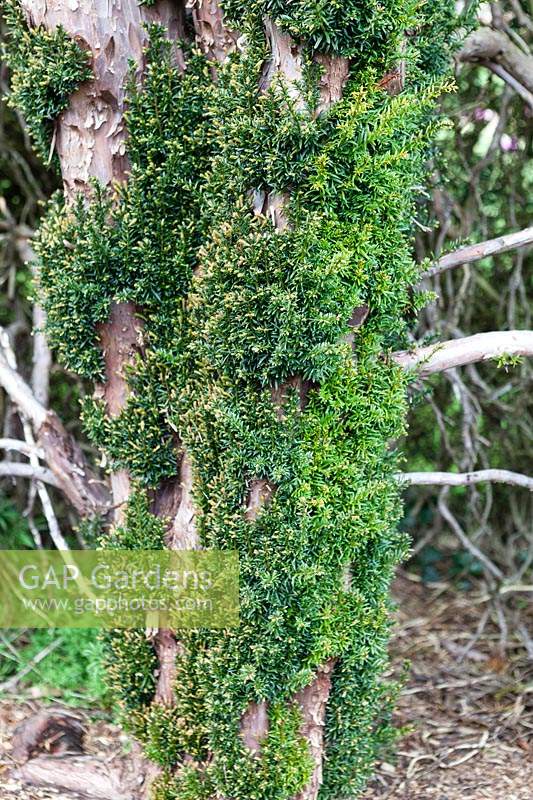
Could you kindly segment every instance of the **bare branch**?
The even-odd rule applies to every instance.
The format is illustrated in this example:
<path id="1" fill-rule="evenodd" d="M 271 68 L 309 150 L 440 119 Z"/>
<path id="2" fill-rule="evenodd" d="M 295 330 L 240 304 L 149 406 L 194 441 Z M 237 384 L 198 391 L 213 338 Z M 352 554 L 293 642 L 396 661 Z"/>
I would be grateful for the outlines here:
<path id="1" fill-rule="evenodd" d="M 417 369 L 420 378 L 456 367 L 506 356 L 533 356 L 533 331 L 499 331 L 482 333 L 437 344 L 418 348 L 411 351 L 399 351 L 392 354 L 393 360 L 405 369 Z"/>
<path id="2" fill-rule="evenodd" d="M 89 756 L 70 757 L 67 759 L 59 757 L 41 755 L 30 760 L 13 773 L 13 777 L 33 786 L 52 788 L 54 791 L 73 792 L 77 796 L 94 800 L 108 800 L 112 798 L 116 800 L 132 800 L 135 794 L 131 785 L 124 786 L 121 772 L 101 759 Z"/>
<path id="3" fill-rule="evenodd" d="M 422 274 L 421 278 L 429 278 L 453 268 L 477 261 L 489 256 L 499 254 L 528 245 L 533 243 L 533 226 L 523 230 L 485 241 L 477 244 L 466 246 L 443 256 L 429 269 Z"/>
<path id="4" fill-rule="evenodd" d="M 63 536 L 47 489 L 42 481 L 36 481 L 36 488 L 47 523 L 50 536 L 56 548 L 60 551 L 67 551 L 70 549 L 67 542 Z M 30 424 L 27 420 L 23 419 L 23 427 L 26 441 L 35 448 L 35 441 L 32 428 Z M 33 452 L 30 456 L 30 465 L 34 467 L 39 467 L 38 458 Z"/>
<path id="5" fill-rule="evenodd" d="M 45 421 L 47 413 L 46 409 L 42 404 L 38 402 L 30 388 L 18 373 L 10 367 L 5 356 L 0 349 L 0 384 L 18 408 L 32 423 L 37 430 Z"/>
<path id="6" fill-rule="evenodd" d="M 503 574 L 499 568 L 470 540 L 447 505 L 446 499 L 449 489 L 446 487 L 441 490 L 438 501 L 438 509 L 442 516 L 448 523 L 455 534 L 465 549 L 476 559 L 482 563 L 490 574 L 499 580 L 503 579 Z"/>
<path id="7" fill-rule="evenodd" d="M 16 451 L 27 456 L 35 455 L 39 458 L 44 458 L 44 454 L 43 450 L 25 441 L 7 438 L 0 438 L 0 449 Z"/>
<path id="8" fill-rule="evenodd" d="M 35 397 L 31 389 L 15 369 L 8 363 L 10 348 L 5 330 L 0 332 L 0 385 L 10 397 L 25 418 L 30 421 L 36 433 L 38 443 L 42 449 L 46 460 L 56 480 L 55 485 L 60 489 L 80 515 L 85 516 L 106 512 L 110 505 L 109 493 L 105 484 L 95 476 L 89 467 L 79 446 L 72 436 L 68 433 L 55 413 L 46 409 Z M 31 467 L 31 465 L 12 465 L 20 467 Z M 31 477 L 27 474 L 18 473 L 23 477 Z M 51 481 L 41 478 L 44 482 L 51 483 Z"/>
<path id="9" fill-rule="evenodd" d="M 499 64 L 491 62 L 486 62 L 485 66 L 509 85 L 522 99 L 533 111 L 533 93 L 525 87 L 503 67 Z"/>
<path id="10" fill-rule="evenodd" d="M 492 64 L 499 65 L 529 91 L 533 93 L 533 56 L 524 53 L 505 33 L 491 29 L 487 27 L 483 27 L 471 33 L 465 40 L 457 57 L 460 62 L 466 62 L 481 63 L 490 68 Z"/>
<path id="11" fill-rule="evenodd" d="M 503 469 L 486 469 L 463 473 L 443 472 L 410 472 L 397 475 L 399 480 L 409 485 L 465 486 L 486 482 L 495 482 L 522 487 L 533 491 L 533 477 Z"/>
<path id="12" fill-rule="evenodd" d="M 44 467 L 24 463 L 0 461 L 0 477 L 16 477 L 29 478 L 35 480 L 41 481 L 57 488 L 60 488 L 60 483 L 52 471 Z"/>

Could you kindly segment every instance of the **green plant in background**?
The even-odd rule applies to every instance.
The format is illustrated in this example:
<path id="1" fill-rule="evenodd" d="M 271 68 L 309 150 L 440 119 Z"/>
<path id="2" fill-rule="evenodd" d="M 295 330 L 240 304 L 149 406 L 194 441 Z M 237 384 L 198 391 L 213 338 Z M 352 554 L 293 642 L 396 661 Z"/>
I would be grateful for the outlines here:
<path id="1" fill-rule="evenodd" d="M 83 705 L 92 704 L 107 705 L 110 699 L 104 680 L 103 660 L 104 646 L 97 631 L 90 629 L 65 629 L 48 631 L 44 629 L 31 631 L 0 630 L 0 683 L 7 682 L 20 674 L 24 676 L 16 682 L 16 691 L 23 695 L 30 686 L 33 694 L 43 700 L 53 700 L 60 697 L 63 702 L 73 705 Z"/>
<path id="2" fill-rule="evenodd" d="M 95 185 L 91 202 L 53 200 L 39 235 L 40 291 L 47 311 L 49 338 L 67 367 L 86 378 L 102 379 L 102 356 L 98 346 L 98 325 L 107 320 L 112 302 L 134 302 L 144 319 L 143 354 L 128 372 L 131 395 L 119 416 L 109 419 L 100 400 L 85 401 L 83 418 L 91 439 L 109 455 L 113 467 L 127 469 L 136 482 L 122 525 L 112 533 L 112 546 L 162 547 L 164 527 L 151 513 L 148 493 L 177 475 L 176 443 L 185 451 L 193 469 L 197 533 L 202 547 L 238 550 L 241 564 L 241 627 L 234 632 L 179 632 L 173 705 L 154 702 L 158 662 L 153 643 L 143 630 L 112 634 L 106 642 L 107 672 L 125 722 L 164 771 L 154 792 L 157 800 L 224 796 L 239 800 L 288 800 L 304 790 L 314 769 L 294 698 L 327 664 L 332 674 L 325 725 L 322 800 L 349 798 L 362 789 L 380 747 L 391 740 L 390 712 L 396 688 L 383 680 L 389 629 L 389 585 L 394 568 L 407 551 L 407 539 L 396 527 L 402 511 L 395 474 L 399 459 L 389 444 L 405 432 L 406 378 L 386 353 L 407 343 L 407 325 L 420 303 L 412 290 L 419 277 L 411 255 L 412 227 L 428 154 L 441 123 L 435 116 L 436 98 L 451 85 L 443 78 L 444 58 L 433 65 L 429 47 L 447 49 L 451 29 L 458 24 L 452 5 L 400 3 L 274 3 L 226 4 L 228 16 L 244 33 L 247 44 L 219 68 L 215 83 L 206 57 L 185 48 L 186 71 L 178 70 L 162 30 L 153 26 L 141 88 L 130 82 L 127 121 L 131 177 L 112 197 Z M 259 89 L 267 48 L 262 19 L 266 11 L 302 45 L 306 72 L 299 88 L 309 113 L 301 113 L 286 82 L 277 76 L 266 90 Z M 317 114 L 315 53 L 353 57 L 342 100 L 325 113 Z M 245 745 L 239 727 L 249 704 L 267 703 L 268 724 L 258 760 Z M 287 225 L 276 227 L 267 213 L 254 213 L 252 197 L 283 197 Z M 261 481 L 270 487 L 270 498 L 253 521 L 244 514 L 251 485 Z M 391 97 L 380 81 L 401 61 L 406 61 L 407 79 L 402 93 Z M 77 81 L 86 78 L 81 55 L 67 48 L 62 70 Z M 355 308 L 370 309 L 364 326 L 353 332 L 349 323 Z M 25 63 L 13 61 L 15 87 L 30 74 Z M 25 112 L 39 120 L 42 107 L 26 103 Z M 43 59 L 39 39 L 31 54 Z"/>
<path id="3" fill-rule="evenodd" d="M 9 499 L 5 497 L 0 497 L 0 549 L 25 549 L 34 547 L 34 541 L 27 521 L 20 512 L 15 504 Z"/>

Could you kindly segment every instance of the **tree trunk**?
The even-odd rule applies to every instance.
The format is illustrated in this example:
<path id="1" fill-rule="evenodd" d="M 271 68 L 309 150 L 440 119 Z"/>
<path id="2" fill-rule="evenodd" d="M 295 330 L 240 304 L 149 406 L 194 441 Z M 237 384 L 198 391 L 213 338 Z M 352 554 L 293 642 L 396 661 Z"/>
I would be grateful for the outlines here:
<path id="1" fill-rule="evenodd" d="M 132 0 L 121 2 L 91 2 L 83 0 L 70 3 L 60 0 L 44 3 L 20 0 L 30 28 L 41 27 L 53 32 L 60 26 L 84 49 L 90 53 L 90 64 L 95 79 L 86 82 L 72 95 L 69 106 L 55 122 L 55 147 L 60 161 L 65 197 L 70 202 L 81 192 L 90 201 L 94 179 L 105 189 L 127 180 L 128 166 L 124 117 L 127 81 L 132 61 L 136 66 L 138 76 L 142 72 L 144 48 L 148 39 L 146 25 L 151 22 L 163 25 L 173 39 L 182 34 L 182 15 L 169 0 L 158 3 L 156 9 L 147 8 Z M 142 325 L 131 302 L 111 305 L 110 318 L 100 331 L 102 349 L 104 354 L 106 383 L 98 393 L 103 395 L 110 417 L 118 416 L 126 402 L 129 390 L 124 372 L 141 346 Z M 130 493 L 130 480 L 125 470 L 113 473 L 111 480 L 112 498 L 116 522 L 123 521 L 122 511 Z"/>
<path id="2" fill-rule="evenodd" d="M 112 638 L 112 680 L 121 700 L 125 719 L 158 765 L 152 789 L 155 799 L 199 798 L 311 800 L 350 797 L 361 787 L 386 732 L 391 693 L 379 677 L 386 663 L 388 581 L 406 543 L 396 531 L 398 492 L 389 442 L 401 435 L 405 410 L 404 383 L 399 366 L 382 354 L 400 334 L 414 281 L 408 233 L 434 90 L 420 91 L 420 74 L 404 98 L 406 30 L 414 26 L 408 1 L 377 10 L 351 0 L 312 19 L 299 3 L 226 3 L 227 20 L 217 0 L 140 5 L 132 0 L 111 3 L 57 0 L 40 4 L 22 0 L 29 24 L 55 31 L 60 24 L 89 55 L 94 78 L 81 84 L 54 126 L 69 214 L 80 194 L 88 208 L 101 202 L 91 179 L 96 179 L 110 198 L 108 227 L 94 237 L 110 243 L 103 281 L 116 277 L 117 262 L 126 276 L 135 258 L 137 274 L 108 297 L 110 316 L 95 332 L 103 357 L 105 379 L 95 392 L 105 405 L 106 446 L 119 464 L 111 478 L 116 527 L 142 548 L 156 525 L 164 530 L 161 545 L 173 549 L 237 550 L 241 560 L 242 621 L 237 630 L 125 632 Z M 170 440 L 174 459 L 161 480 L 149 469 Z M 129 60 L 136 64 L 138 88 L 125 115 Z M 143 28 L 144 22 L 160 22 L 172 43 L 170 61 L 156 29 Z M 142 48 L 159 40 L 160 65 Z M 137 509 L 141 492 L 149 498 L 149 514 Z M 175 43 L 178 38 L 197 46 L 203 55 Z M 144 439 L 155 418 L 159 437 Z M 87 260 L 102 258 L 98 240 Z M 79 243 L 63 240 L 66 254 Z"/>

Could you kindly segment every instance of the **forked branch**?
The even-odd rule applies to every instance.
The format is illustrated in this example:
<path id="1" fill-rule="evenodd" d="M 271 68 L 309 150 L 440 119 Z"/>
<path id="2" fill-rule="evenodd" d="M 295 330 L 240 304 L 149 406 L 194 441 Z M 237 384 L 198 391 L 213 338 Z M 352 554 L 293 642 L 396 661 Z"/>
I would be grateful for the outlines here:
<path id="1" fill-rule="evenodd" d="M 487 27 L 482 27 L 469 35 L 465 40 L 457 57 L 460 62 L 469 62 L 481 64 L 491 69 L 496 65 L 525 89 L 529 95 L 533 92 L 533 57 L 522 50 L 502 31 L 498 31 Z M 505 81 L 505 77 L 501 72 L 497 72 Z"/>

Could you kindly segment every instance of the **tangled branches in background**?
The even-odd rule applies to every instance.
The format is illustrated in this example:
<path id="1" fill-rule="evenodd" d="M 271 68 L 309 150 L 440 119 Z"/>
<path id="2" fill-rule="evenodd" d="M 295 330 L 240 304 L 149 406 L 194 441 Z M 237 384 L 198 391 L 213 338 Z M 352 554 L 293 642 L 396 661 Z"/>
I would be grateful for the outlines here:
<path id="1" fill-rule="evenodd" d="M 471 60 L 471 52 L 459 55 L 457 74 L 459 92 L 443 101 L 454 127 L 445 133 L 443 156 L 436 162 L 431 205 L 432 222 L 417 237 L 418 260 L 439 256 L 467 241 L 478 242 L 525 228 L 531 224 L 533 171 L 531 159 L 533 112 L 523 92 L 512 83 L 519 77 L 527 89 L 533 68 L 533 21 L 519 1 L 482 7 L 478 42 L 497 31 L 502 40 L 520 51 L 525 70 L 509 80 L 482 51 Z M 457 574 L 465 588 L 480 578 L 488 591 L 486 619 L 492 614 L 499 620 L 503 647 L 511 629 L 518 631 L 530 653 L 533 649 L 521 612 L 532 585 L 533 541 L 533 494 L 525 489 L 486 483 L 467 487 L 418 487 L 409 490 L 406 525 L 415 538 L 414 551 L 426 579 L 437 580 Z M 531 475 L 531 436 L 533 417 L 533 366 L 530 360 L 503 359 L 497 364 L 480 364 L 447 371 L 424 385 L 413 399 L 407 450 L 409 468 L 466 472 L 500 467 Z M 533 247 L 503 253 L 426 279 L 422 286 L 438 296 L 420 315 L 416 339 L 436 335 L 442 340 L 490 330 L 526 329 L 531 327 Z"/>
<path id="2" fill-rule="evenodd" d="M 18 370 L 32 388 L 36 398 L 47 408 L 52 394 L 52 402 L 62 409 L 70 427 L 78 430 L 78 399 L 81 387 L 53 362 L 42 331 L 45 322 L 42 310 L 31 302 L 32 287 L 33 235 L 38 223 L 42 205 L 59 185 L 59 176 L 53 168 L 44 166 L 34 154 L 25 124 L 20 113 L 9 106 L 8 66 L 0 60 L 0 352 L 7 361 Z M 39 481 L 16 480 L 12 477 L 1 477 L 0 530 L 3 548 L 67 545 L 62 531 L 70 535 L 72 520 L 59 494 Z M 8 395 L 2 393 L 0 400 L 0 445 L 3 460 L 2 473 L 9 475 L 8 463 L 21 462 L 20 466 L 40 471 L 41 456 L 32 439 L 31 429 L 19 415 Z M 6 31 L 2 24 L 0 31 L 2 41 Z"/>

